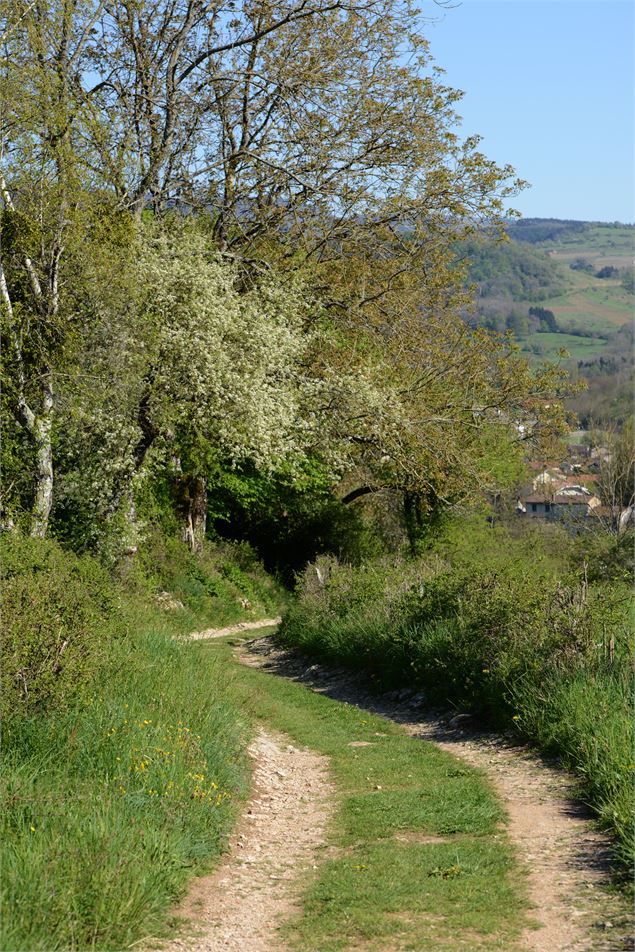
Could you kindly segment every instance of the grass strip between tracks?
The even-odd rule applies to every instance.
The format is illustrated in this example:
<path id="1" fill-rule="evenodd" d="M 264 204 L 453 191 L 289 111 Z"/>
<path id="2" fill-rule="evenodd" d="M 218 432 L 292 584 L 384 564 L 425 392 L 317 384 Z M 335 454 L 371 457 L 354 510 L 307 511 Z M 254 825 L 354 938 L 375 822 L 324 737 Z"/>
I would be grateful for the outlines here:
<path id="1" fill-rule="evenodd" d="M 525 887 L 506 834 L 504 812 L 487 778 L 431 743 L 410 739 L 399 726 L 345 703 L 334 701 L 297 683 L 241 666 L 232 679 L 239 699 L 253 717 L 291 736 L 296 743 L 329 756 L 338 799 L 336 814 L 322 860 L 303 885 L 302 915 L 284 927 L 284 937 L 293 949 L 326 951 L 356 948 L 433 949 L 438 952 L 462 949 L 513 951 L 521 929 L 527 925 Z M 197 644 L 192 650 L 228 656 L 232 639 Z"/>

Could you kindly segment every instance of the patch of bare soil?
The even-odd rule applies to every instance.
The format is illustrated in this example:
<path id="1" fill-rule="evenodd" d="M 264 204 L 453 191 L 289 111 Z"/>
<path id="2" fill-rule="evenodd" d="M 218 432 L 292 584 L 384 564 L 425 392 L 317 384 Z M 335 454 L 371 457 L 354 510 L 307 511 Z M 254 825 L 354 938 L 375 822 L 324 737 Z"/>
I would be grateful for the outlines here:
<path id="1" fill-rule="evenodd" d="M 599 831 L 587 809 L 572 797 L 574 782 L 570 776 L 513 739 L 481 730 L 468 715 L 446 719 L 425 709 L 425 697 L 408 690 L 381 695 L 373 694 L 362 678 L 342 669 L 328 669 L 296 654 L 278 649 L 269 637 L 245 643 L 239 655 L 242 662 L 300 682 L 335 699 L 351 703 L 402 724 L 412 736 L 429 740 L 485 772 L 490 777 L 509 815 L 508 832 L 522 866 L 526 869 L 537 929 L 526 932 L 522 941 L 527 952 L 622 952 L 635 949 L 631 909 L 624 897 L 611 886 L 611 841 Z"/>
<path id="2" fill-rule="evenodd" d="M 228 857 L 212 875 L 197 880 L 176 914 L 190 920 L 193 934 L 175 940 L 162 948 L 166 952 L 280 952 L 284 947 L 277 932 L 279 925 L 293 917 L 298 910 L 297 901 L 298 879 L 316 864 L 316 852 L 324 842 L 326 825 L 331 814 L 333 789 L 328 776 L 328 759 L 309 750 L 295 748 L 288 737 L 262 729 L 250 747 L 250 754 L 254 760 L 253 794 L 237 831 L 231 840 Z"/>

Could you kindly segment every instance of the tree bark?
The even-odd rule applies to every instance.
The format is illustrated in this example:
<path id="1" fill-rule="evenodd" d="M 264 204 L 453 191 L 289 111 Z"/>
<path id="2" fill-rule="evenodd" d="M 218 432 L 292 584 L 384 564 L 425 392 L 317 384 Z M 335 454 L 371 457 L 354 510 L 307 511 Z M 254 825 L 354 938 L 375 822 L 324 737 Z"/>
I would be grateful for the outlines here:
<path id="1" fill-rule="evenodd" d="M 419 493 L 406 491 L 403 495 L 404 519 L 406 532 L 412 556 L 416 555 L 424 522 L 423 517 L 421 497 Z"/>
<path id="2" fill-rule="evenodd" d="M 182 509 L 185 519 L 182 535 L 183 540 L 187 543 L 191 551 L 200 551 L 205 538 L 207 521 L 207 482 L 204 476 L 198 475 L 188 475 L 179 480 L 179 493 Z"/>
<path id="3" fill-rule="evenodd" d="M 42 407 L 41 412 L 33 422 L 32 435 L 35 443 L 36 459 L 36 490 L 32 513 L 31 537 L 44 538 L 47 532 L 53 497 L 53 462 L 52 439 L 53 406 L 54 398 L 52 374 L 49 369 L 43 376 L 42 387 Z"/>
<path id="4" fill-rule="evenodd" d="M 340 500 L 343 505 L 348 505 L 357 499 L 369 494 L 376 492 L 375 488 L 367 486 L 363 486 L 353 490 L 348 493 Z"/>

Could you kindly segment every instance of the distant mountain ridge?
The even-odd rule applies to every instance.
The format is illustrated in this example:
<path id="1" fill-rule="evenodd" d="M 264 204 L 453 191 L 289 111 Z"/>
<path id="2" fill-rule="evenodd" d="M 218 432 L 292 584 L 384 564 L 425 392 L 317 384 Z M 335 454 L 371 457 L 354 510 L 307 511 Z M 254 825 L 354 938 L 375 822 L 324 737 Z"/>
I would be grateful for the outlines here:
<path id="1" fill-rule="evenodd" d="M 506 228 L 508 235 L 516 241 L 532 244 L 551 242 L 558 242 L 571 238 L 577 238 L 591 232 L 595 229 L 625 229 L 631 231 L 635 241 L 635 224 L 630 224 L 618 222 L 604 222 L 550 218 L 524 218 L 517 220 L 511 220 L 507 223 Z"/>

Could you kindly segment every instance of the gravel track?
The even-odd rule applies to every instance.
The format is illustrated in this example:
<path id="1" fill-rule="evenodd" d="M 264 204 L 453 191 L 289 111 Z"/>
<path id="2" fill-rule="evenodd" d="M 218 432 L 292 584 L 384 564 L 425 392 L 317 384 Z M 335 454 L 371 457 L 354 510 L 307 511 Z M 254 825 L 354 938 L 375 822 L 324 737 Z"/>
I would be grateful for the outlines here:
<path id="1" fill-rule="evenodd" d="M 253 793 L 238 829 L 230 841 L 228 857 L 212 875 L 196 879 L 187 897 L 175 913 L 192 921 L 193 934 L 173 941 L 163 952 L 279 952 L 284 947 L 277 933 L 278 926 L 291 918 L 298 910 L 297 900 L 298 880 L 316 862 L 316 851 L 324 841 L 326 825 L 332 811 L 333 789 L 328 776 L 328 759 L 311 751 L 298 748 L 284 735 L 261 729 L 248 751 L 254 760 Z"/>

